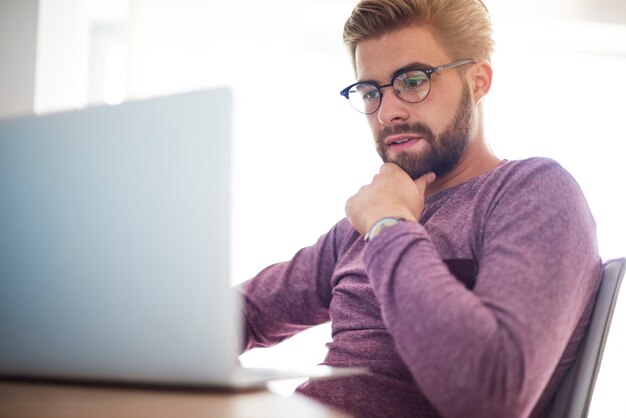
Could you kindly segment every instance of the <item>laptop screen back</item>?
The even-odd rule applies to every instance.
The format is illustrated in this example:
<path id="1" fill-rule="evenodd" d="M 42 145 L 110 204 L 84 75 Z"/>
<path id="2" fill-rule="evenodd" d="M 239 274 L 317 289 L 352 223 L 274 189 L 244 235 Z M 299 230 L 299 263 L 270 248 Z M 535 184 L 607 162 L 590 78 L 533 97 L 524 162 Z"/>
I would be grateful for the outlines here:
<path id="1" fill-rule="evenodd" d="M 0 121 L 0 375 L 143 382 L 201 384 L 222 380 L 229 374 L 239 348 L 239 316 L 230 292 L 229 269 L 231 96 L 227 89 L 217 89 L 36 117 Z"/>

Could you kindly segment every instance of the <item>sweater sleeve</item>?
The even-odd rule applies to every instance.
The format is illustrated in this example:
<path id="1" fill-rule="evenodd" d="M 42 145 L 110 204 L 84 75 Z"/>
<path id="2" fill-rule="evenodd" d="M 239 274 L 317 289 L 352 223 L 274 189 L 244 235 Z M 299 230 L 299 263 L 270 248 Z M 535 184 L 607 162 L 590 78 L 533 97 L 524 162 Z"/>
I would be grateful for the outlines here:
<path id="1" fill-rule="evenodd" d="M 481 243 L 477 256 L 478 270 L 475 287 L 470 291 L 453 277 L 439 256 L 424 227 L 415 223 L 405 222 L 384 230 L 369 244 L 365 254 L 367 272 L 381 307 L 382 315 L 399 353 L 420 388 L 444 417 L 523 417 L 529 414 L 549 380 L 585 308 L 596 291 L 601 269 L 595 235 L 595 225 L 578 185 L 558 164 L 547 164 L 510 182 L 495 194 L 479 232 Z"/>
<path id="2" fill-rule="evenodd" d="M 252 279 L 242 284 L 240 288 L 243 294 L 243 305 L 245 322 L 244 333 L 244 351 L 256 347 L 269 347 L 309 327 L 329 321 L 329 307 L 331 296 L 331 279 L 337 257 L 337 243 L 340 233 L 339 224 L 328 233 L 319 238 L 316 244 L 302 249 L 289 261 L 272 265 L 262 271 Z"/>

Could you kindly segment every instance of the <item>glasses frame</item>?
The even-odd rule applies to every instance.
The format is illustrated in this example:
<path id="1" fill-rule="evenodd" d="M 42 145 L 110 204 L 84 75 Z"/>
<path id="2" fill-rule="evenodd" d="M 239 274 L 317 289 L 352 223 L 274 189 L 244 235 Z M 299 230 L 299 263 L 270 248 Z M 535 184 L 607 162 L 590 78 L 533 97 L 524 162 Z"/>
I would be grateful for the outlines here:
<path id="1" fill-rule="evenodd" d="M 434 67 L 422 68 L 424 67 L 419 67 L 404 69 L 394 75 L 389 84 L 379 85 L 374 82 L 356 82 L 343 89 L 340 94 L 348 100 L 353 108 L 359 112 L 367 115 L 375 113 L 378 111 L 382 103 L 383 94 L 382 89 L 387 87 L 391 87 L 396 97 L 407 103 L 419 103 L 425 100 L 429 95 L 431 88 L 431 80 L 434 73 L 448 69 L 457 67 L 468 64 L 473 64 L 476 62 L 471 59 L 466 59 L 451 63 Z M 425 96 L 421 100 L 415 101 L 410 101 L 400 96 L 397 90 L 393 86 L 397 78 L 407 73 L 407 72 L 418 71 L 423 73 L 427 76 L 428 82 L 428 89 Z M 378 92 L 378 105 L 373 111 L 369 112 L 362 111 L 355 107 L 350 100 L 350 89 L 360 84 L 369 84 L 376 88 Z"/>

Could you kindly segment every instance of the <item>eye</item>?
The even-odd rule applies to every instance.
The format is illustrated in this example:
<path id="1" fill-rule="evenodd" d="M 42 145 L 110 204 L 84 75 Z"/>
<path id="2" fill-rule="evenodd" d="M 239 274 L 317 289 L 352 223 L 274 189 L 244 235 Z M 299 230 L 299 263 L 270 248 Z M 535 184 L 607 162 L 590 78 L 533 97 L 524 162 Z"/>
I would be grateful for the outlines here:
<path id="1" fill-rule="evenodd" d="M 411 71 L 402 74 L 396 79 L 400 84 L 400 88 L 404 91 L 409 90 L 418 89 L 428 83 L 428 77 L 424 72 L 420 71 Z"/>
<path id="2" fill-rule="evenodd" d="M 368 84 L 364 85 L 360 85 L 356 86 L 356 90 L 361 98 L 365 102 L 373 102 L 377 100 L 379 94 L 378 90 L 375 86 Z"/>

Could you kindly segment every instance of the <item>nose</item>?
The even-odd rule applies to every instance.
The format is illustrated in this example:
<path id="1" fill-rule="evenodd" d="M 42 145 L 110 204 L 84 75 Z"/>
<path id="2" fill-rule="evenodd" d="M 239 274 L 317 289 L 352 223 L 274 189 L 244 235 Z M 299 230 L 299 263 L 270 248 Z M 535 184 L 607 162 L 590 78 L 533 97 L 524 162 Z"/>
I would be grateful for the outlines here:
<path id="1" fill-rule="evenodd" d="M 393 90 L 393 86 L 389 85 L 381 86 L 381 102 L 377 113 L 378 121 L 382 124 L 386 126 L 401 122 L 405 122 L 409 117 L 408 106 L 409 104 L 398 97 Z M 383 93 L 382 89 L 389 87 L 391 88 L 384 92 Z"/>

